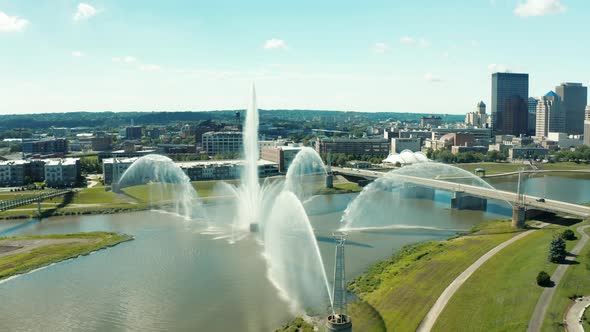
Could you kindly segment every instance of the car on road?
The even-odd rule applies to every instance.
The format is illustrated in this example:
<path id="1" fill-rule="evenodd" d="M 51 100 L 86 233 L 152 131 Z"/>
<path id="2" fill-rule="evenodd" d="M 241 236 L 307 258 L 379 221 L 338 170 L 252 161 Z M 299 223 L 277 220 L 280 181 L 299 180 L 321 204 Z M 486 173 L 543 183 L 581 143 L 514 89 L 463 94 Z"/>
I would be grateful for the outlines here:
<path id="1" fill-rule="evenodd" d="M 539 202 L 544 203 L 545 202 L 545 198 L 537 198 L 536 201 Z"/>

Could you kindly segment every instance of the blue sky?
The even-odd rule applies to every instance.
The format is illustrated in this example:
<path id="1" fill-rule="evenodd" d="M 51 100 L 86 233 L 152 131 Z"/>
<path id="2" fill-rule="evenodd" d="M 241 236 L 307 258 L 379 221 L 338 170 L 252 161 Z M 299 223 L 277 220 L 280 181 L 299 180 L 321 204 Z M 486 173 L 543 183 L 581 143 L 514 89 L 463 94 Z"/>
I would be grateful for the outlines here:
<path id="1" fill-rule="evenodd" d="M 463 113 L 474 110 L 476 102 L 483 100 L 489 105 L 491 72 L 505 70 L 529 73 L 531 95 L 542 95 L 564 80 L 589 84 L 590 76 L 590 0 L 469 0 L 361 1 L 181 0 L 152 1 L 144 0 L 89 0 L 84 2 L 67 0 L 0 0 L 0 114 L 81 111 L 136 111 L 233 109 L 246 107 L 250 83 L 256 82 L 260 108 L 294 108 L 437 113 Z"/>

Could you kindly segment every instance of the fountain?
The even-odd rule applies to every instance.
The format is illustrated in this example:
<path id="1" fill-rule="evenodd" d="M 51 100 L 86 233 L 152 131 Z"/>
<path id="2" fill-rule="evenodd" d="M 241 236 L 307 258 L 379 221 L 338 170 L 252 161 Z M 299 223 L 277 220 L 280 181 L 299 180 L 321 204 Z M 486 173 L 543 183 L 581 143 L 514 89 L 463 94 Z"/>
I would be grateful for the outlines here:
<path id="1" fill-rule="evenodd" d="M 288 190 L 294 193 L 302 201 L 306 201 L 313 193 L 317 188 L 316 184 L 324 180 L 327 175 L 326 167 L 318 153 L 313 149 L 309 147 L 303 147 L 297 154 L 289 167 L 286 175 L 285 190 Z"/>
<path id="2" fill-rule="evenodd" d="M 406 166 L 391 171 L 384 176 L 366 186 L 358 196 L 347 207 L 341 219 L 342 230 L 387 229 L 404 229 L 419 228 L 433 230 L 439 230 L 436 215 L 432 215 L 428 210 L 421 209 L 420 203 L 416 198 L 425 198 L 434 199 L 437 194 L 434 189 L 417 186 L 407 181 L 403 176 L 409 176 L 449 181 L 454 183 L 470 185 L 493 189 L 493 187 L 479 177 L 469 172 L 454 166 L 435 162 L 426 162 Z M 404 220 L 416 220 L 420 221 L 409 224 Z M 479 207 L 485 209 L 485 203 Z M 481 200 L 473 197 L 474 201 Z M 451 202 L 460 201 L 452 199 Z"/>
<path id="3" fill-rule="evenodd" d="M 264 256 L 268 263 L 267 276 L 279 291 L 282 297 L 289 301 L 292 312 L 300 313 L 306 310 L 319 311 L 326 307 L 325 300 L 329 298 L 332 304 L 330 288 L 316 239 L 302 204 L 295 194 L 289 191 L 283 191 L 277 197 L 263 230 Z"/>
<path id="4" fill-rule="evenodd" d="M 175 209 L 174 212 L 188 220 L 198 219 L 202 219 L 206 218 L 206 214 L 198 194 L 192 186 L 188 177 L 177 164 L 173 162 L 170 158 L 160 155 L 150 154 L 140 158 L 131 165 L 122 175 L 117 183 L 117 187 L 122 188 L 139 185 L 147 184 L 150 197 L 150 203 L 157 203 L 161 204 L 172 203 Z"/>
<path id="5" fill-rule="evenodd" d="M 303 313 L 310 309 L 316 312 L 326 307 L 326 300 L 331 298 L 328 281 L 315 236 L 301 202 L 310 196 L 314 188 L 313 176 L 322 176 L 322 182 L 326 173 L 325 166 L 316 151 L 310 148 L 302 148 L 291 164 L 284 181 L 266 178 L 261 186 L 258 171 L 259 148 L 258 135 L 259 119 L 256 104 L 256 93 L 253 85 L 250 102 L 247 111 L 243 133 L 243 143 L 244 165 L 238 185 L 222 182 L 215 189 L 216 195 L 233 197 L 235 202 L 231 225 L 231 235 L 218 238 L 228 238 L 231 243 L 246 237 L 250 232 L 259 231 L 261 243 L 264 247 L 263 252 L 268 268 L 267 275 L 284 299 L 290 302 L 292 313 Z"/>
<path id="6" fill-rule="evenodd" d="M 258 231 L 268 269 L 267 275 L 282 297 L 290 303 L 291 312 L 300 314 L 307 311 L 320 312 L 327 307 L 327 300 L 332 307 L 332 296 L 317 242 L 302 202 L 310 197 L 317 186 L 314 177 L 321 177 L 322 183 L 326 175 L 325 166 L 316 151 L 310 148 L 302 148 L 289 167 L 285 180 L 265 179 L 261 186 L 258 170 L 259 149 L 258 134 L 259 121 L 256 103 L 256 93 L 253 85 L 243 131 L 243 151 L 244 159 L 242 173 L 237 185 L 224 182 L 218 183 L 214 189 L 215 196 L 232 197 L 229 204 L 208 204 L 207 209 L 213 209 L 204 234 L 219 235 L 214 239 L 228 239 L 231 244 L 248 236 L 253 232 Z M 187 175 L 168 157 L 157 155 L 149 155 L 138 159 L 121 177 L 117 185 L 121 188 L 138 185 L 148 184 L 151 202 L 170 202 L 174 204 L 177 213 L 189 220 L 205 217 L 203 206 Z M 230 235 L 227 234 L 227 226 L 222 223 L 230 218 Z"/>

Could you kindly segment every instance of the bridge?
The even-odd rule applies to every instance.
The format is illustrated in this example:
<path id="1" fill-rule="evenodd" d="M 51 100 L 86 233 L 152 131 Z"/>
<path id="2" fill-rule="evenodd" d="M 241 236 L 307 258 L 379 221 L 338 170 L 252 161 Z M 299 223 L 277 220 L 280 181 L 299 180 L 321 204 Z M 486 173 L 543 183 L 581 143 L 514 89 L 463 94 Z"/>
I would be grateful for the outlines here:
<path id="1" fill-rule="evenodd" d="M 546 211 L 579 217 L 586 218 L 590 217 L 590 207 L 566 202 L 528 195 L 524 195 L 508 191 L 499 190 L 471 185 L 451 182 L 443 179 L 434 179 L 405 175 L 397 175 L 396 177 L 409 185 L 401 189 L 404 195 L 419 198 L 423 198 L 434 197 L 434 189 L 448 191 L 454 193 L 451 203 L 452 207 L 460 209 L 474 209 L 485 210 L 488 199 L 508 202 L 513 205 L 513 225 L 517 227 L 523 226 L 526 215 L 526 210 Z M 335 173 L 369 179 L 374 179 L 382 177 L 387 173 L 368 170 L 343 168 L 333 167 L 332 169 Z"/>
<path id="2" fill-rule="evenodd" d="M 65 195 L 73 191 L 72 189 L 58 189 L 56 190 L 47 190 L 40 194 L 25 197 L 21 197 L 8 200 L 0 201 L 0 212 L 8 210 L 13 209 L 31 204 L 37 203 L 37 209 L 40 214 L 41 210 L 41 202 L 47 199 L 51 198 Z"/>

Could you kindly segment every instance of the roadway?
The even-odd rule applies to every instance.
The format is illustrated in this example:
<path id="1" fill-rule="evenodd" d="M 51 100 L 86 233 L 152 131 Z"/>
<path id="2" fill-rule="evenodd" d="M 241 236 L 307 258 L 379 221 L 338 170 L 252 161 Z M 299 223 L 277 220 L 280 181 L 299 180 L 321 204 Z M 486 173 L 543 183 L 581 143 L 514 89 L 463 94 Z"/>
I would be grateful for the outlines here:
<path id="1" fill-rule="evenodd" d="M 576 216 L 585 218 L 590 217 L 590 207 L 580 205 L 551 199 L 545 199 L 541 200 L 541 197 L 526 195 L 519 196 L 517 193 L 505 191 L 465 184 L 456 183 L 438 179 L 423 178 L 415 176 L 403 175 L 396 174 L 395 177 L 405 182 L 414 184 L 419 186 L 448 191 L 463 193 L 480 198 L 504 201 L 514 204 L 523 204 L 528 207 L 534 209 Z M 342 174 L 376 179 L 384 176 L 389 173 L 358 169 L 352 169 L 336 167 L 332 167 L 332 171 Z"/>

